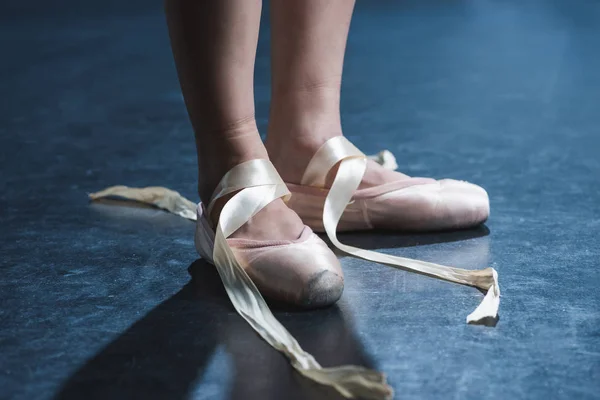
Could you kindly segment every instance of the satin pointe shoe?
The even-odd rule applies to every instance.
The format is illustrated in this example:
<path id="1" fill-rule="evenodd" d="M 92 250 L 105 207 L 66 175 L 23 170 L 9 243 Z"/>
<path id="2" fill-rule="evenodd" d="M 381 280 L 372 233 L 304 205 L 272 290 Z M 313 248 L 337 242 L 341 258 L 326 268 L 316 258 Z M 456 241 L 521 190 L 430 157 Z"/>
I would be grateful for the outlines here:
<path id="1" fill-rule="evenodd" d="M 243 238 L 228 238 L 227 242 L 236 259 L 241 265 L 263 295 L 268 299 L 305 308 L 315 308 L 333 305 L 340 297 L 343 290 L 343 275 L 340 264 L 336 256 L 320 238 L 306 225 L 300 236 L 294 240 L 280 240 L 260 241 Z M 201 202 L 197 208 L 197 224 L 195 239 L 196 248 L 204 259 L 213 264 L 214 239 L 215 233 L 209 215 L 217 199 L 245 187 L 278 186 L 280 197 L 289 197 L 289 193 L 273 167 L 268 165 L 268 161 L 258 160 L 241 164 L 230 171 L 223 179 L 216 189 L 207 210 Z"/>
<path id="2" fill-rule="evenodd" d="M 351 203 L 347 206 L 339 222 L 338 231 L 356 231 L 376 229 L 407 231 L 430 231 L 471 228 L 485 222 L 489 216 L 490 211 L 488 194 L 483 188 L 467 182 L 449 179 L 437 180 L 429 178 L 409 178 L 365 189 L 357 189 L 353 194 Z M 293 195 L 288 205 L 292 209 L 302 218 L 303 222 L 317 232 L 323 232 L 322 216 L 324 203 L 329 191 L 325 186 L 324 168 L 332 169 L 328 161 L 336 159 L 332 153 L 333 143 L 351 143 L 342 137 L 336 137 L 323 146 L 313 157 L 304 174 L 300 185 L 287 183 L 288 187 Z"/>
<path id="3" fill-rule="evenodd" d="M 332 304 L 340 297 L 343 285 L 342 273 L 338 260 L 328 247 L 307 226 L 296 241 L 270 241 L 266 242 L 232 238 L 227 238 L 271 202 L 279 198 L 289 199 L 289 191 L 269 160 L 257 159 L 237 165 L 225 175 L 218 186 L 207 209 L 199 203 L 195 245 L 200 255 L 215 266 L 221 278 L 228 296 L 236 310 L 266 342 L 286 356 L 294 368 L 305 377 L 323 385 L 330 386 L 347 398 L 389 399 L 392 395 L 392 389 L 387 385 L 384 374 L 359 366 L 349 365 L 324 369 L 312 355 L 304 351 L 296 340 L 272 314 L 261 293 L 272 298 L 307 307 L 316 307 Z M 223 206 L 214 230 L 209 218 L 215 201 L 222 197 L 235 193 Z"/>
<path id="4" fill-rule="evenodd" d="M 367 157 L 342 135 L 329 140 L 315 153 L 303 175 L 300 185 L 287 184 L 293 196 L 287 205 L 302 218 L 303 222 L 317 231 L 325 231 L 333 245 L 350 255 L 420 273 L 446 280 L 487 290 L 487 294 L 478 308 L 466 318 L 468 323 L 476 323 L 488 317 L 496 318 L 500 296 L 497 273 L 492 267 L 477 271 L 448 267 L 436 264 L 378 253 L 342 244 L 337 238 L 337 231 L 362 230 L 378 228 L 409 230 L 427 230 L 471 227 L 484 222 L 489 214 L 489 201 L 486 191 L 473 184 L 451 180 L 437 181 L 425 178 L 413 178 L 357 191 L 367 167 Z M 338 168 L 331 188 L 325 188 L 326 178 L 334 167 Z"/>

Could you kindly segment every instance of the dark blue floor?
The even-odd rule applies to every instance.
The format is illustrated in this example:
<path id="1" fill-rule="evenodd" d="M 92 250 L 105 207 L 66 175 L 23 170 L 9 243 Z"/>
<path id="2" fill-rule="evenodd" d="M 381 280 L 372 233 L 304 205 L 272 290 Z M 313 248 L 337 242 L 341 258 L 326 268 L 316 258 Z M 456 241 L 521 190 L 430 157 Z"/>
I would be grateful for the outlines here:
<path id="1" fill-rule="evenodd" d="M 349 38 L 342 103 L 345 134 L 368 154 L 387 147 L 396 154 L 401 171 L 414 175 L 464 179 L 483 185 L 490 193 L 492 214 L 486 228 L 463 232 L 421 235 L 383 234 L 342 235 L 345 241 L 386 252 L 469 268 L 492 266 L 499 271 L 503 293 L 499 322 L 495 328 L 465 325 L 464 318 L 482 299 L 477 290 L 343 257 L 347 286 L 338 307 L 305 313 L 281 311 L 276 315 L 323 364 L 358 363 L 386 371 L 399 399 L 600 399 L 600 2 L 497 0 L 359 2 Z M 195 200 L 196 159 L 192 136 L 176 78 L 160 1 L 35 2 L 11 0 L 0 5 L 0 171 L 0 399 L 335 399 L 334 393 L 301 378 L 233 312 L 213 268 L 198 260 L 192 244 L 193 223 L 157 210 L 88 203 L 86 194 L 114 184 L 168 186 Z M 262 36 L 258 54 L 256 101 L 260 127 L 265 130 L 268 105 L 268 35 Z"/>

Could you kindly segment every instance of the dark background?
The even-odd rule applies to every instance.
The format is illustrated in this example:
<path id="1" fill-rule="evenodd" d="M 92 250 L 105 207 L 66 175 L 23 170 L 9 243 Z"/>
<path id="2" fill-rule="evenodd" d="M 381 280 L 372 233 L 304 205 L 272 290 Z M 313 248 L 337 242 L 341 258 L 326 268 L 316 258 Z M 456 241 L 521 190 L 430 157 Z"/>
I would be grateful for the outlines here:
<path id="1" fill-rule="evenodd" d="M 475 290 L 344 257 L 346 290 L 338 306 L 314 312 L 277 311 L 277 316 L 322 364 L 358 363 L 385 371 L 399 398 L 511 399 L 600 397 L 600 311 L 599 273 L 600 245 L 600 5 L 599 1 L 417 0 L 358 2 L 350 33 L 344 75 L 342 110 L 345 134 L 368 154 L 387 148 L 396 154 L 401 171 L 413 175 L 465 179 L 484 186 L 490 194 L 492 213 L 486 227 L 462 232 L 420 235 L 386 233 L 342 235 L 342 241 L 391 253 L 469 268 L 496 267 L 503 292 L 499 321 L 495 327 L 465 325 L 464 318 L 479 302 L 482 295 Z M 229 305 L 213 267 L 197 259 L 192 243 L 193 223 L 158 210 L 88 203 L 86 194 L 114 184 L 168 186 L 195 200 L 196 164 L 193 137 L 177 82 L 160 1 L 4 1 L 0 6 L 0 235 L 0 399 L 322 399 L 336 395 L 297 376 L 282 357 L 259 339 Z M 269 99 L 268 14 L 266 9 L 255 71 L 258 126 L 265 131 Z"/>

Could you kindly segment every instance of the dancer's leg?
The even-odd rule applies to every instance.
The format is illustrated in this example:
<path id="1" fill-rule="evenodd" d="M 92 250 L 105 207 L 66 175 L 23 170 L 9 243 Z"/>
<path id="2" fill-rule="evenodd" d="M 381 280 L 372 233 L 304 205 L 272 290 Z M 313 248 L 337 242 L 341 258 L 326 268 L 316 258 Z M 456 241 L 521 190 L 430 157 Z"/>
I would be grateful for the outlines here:
<path id="1" fill-rule="evenodd" d="M 253 83 L 254 67 L 261 9 L 261 0 L 166 0 L 165 5 L 172 46 L 180 81 L 188 112 L 195 132 L 199 170 L 199 183 L 198 187 L 200 198 L 206 203 L 223 175 L 234 166 L 251 159 L 268 157 L 257 130 L 254 114 Z M 258 239 L 296 239 L 302 231 L 303 225 L 295 213 L 287 208 L 281 200 L 276 200 L 233 235 Z"/>
<path id="2" fill-rule="evenodd" d="M 272 97 L 268 136 L 266 144 L 272 161 L 286 182 L 299 183 L 303 172 L 312 156 L 323 143 L 332 137 L 342 135 L 340 112 L 340 93 L 345 47 L 354 4 L 353 0 L 305 0 L 301 1 L 271 0 L 272 35 Z M 386 170 L 371 161 L 361 186 L 370 186 L 404 178 L 403 174 Z"/>

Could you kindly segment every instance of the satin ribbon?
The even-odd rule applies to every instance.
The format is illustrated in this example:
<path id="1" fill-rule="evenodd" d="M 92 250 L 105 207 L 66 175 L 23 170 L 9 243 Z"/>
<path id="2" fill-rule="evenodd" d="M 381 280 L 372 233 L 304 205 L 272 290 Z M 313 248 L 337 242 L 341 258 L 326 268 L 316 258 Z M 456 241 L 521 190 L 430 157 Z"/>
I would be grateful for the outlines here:
<path id="1" fill-rule="evenodd" d="M 488 318 L 496 319 L 500 300 L 500 291 L 497 272 L 492 267 L 481 270 L 469 270 L 445 266 L 433 263 L 395 256 L 388 255 L 343 244 L 337 238 L 337 226 L 345 209 L 361 182 L 367 166 L 367 157 L 344 137 L 340 136 L 329 140 L 318 150 L 309 163 L 302 180 L 301 184 L 320 187 L 324 187 L 327 175 L 332 168 L 339 163 L 339 167 L 325 201 L 323 216 L 323 224 L 330 241 L 339 249 L 355 257 L 388 265 L 402 269 L 435 277 L 445 280 L 479 288 L 488 291 L 480 304 L 466 319 L 467 323 L 478 323 Z"/>
<path id="2" fill-rule="evenodd" d="M 253 160 L 236 166 L 224 177 L 217 189 L 209 206 L 209 210 L 213 208 L 215 201 L 225 195 L 238 191 L 225 205 L 221 212 L 215 233 L 213 255 L 213 262 L 222 280 L 228 295 L 235 309 L 266 342 L 286 356 L 294 368 L 304 376 L 318 383 L 333 387 L 346 398 L 387 399 L 392 397 L 392 391 L 385 381 L 385 377 L 382 373 L 359 366 L 350 365 L 331 368 L 323 368 L 312 355 L 304 351 L 296 340 L 273 315 L 256 286 L 237 260 L 226 239 L 267 205 L 276 199 L 289 196 L 289 191 L 270 162 L 266 160 Z"/>

